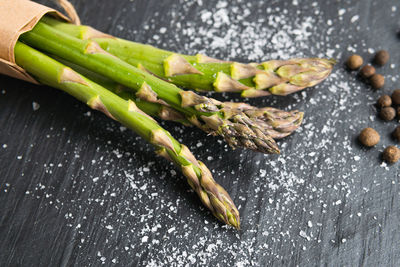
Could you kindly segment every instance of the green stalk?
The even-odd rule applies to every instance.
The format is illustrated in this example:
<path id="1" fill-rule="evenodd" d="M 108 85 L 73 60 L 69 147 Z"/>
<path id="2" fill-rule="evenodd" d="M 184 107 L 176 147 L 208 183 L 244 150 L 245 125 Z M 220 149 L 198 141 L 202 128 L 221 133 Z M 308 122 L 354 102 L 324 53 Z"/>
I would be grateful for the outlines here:
<path id="1" fill-rule="evenodd" d="M 111 118 L 118 121 L 138 134 L 157 148 L 157 153 L 174 162 L 181 170 L 186 177 L 190 185 L 196 192 L 204 203 L 218 219 L 237 228 L 240 228 L 239 214 L 233 202 L 227 193 L 220 185 L 216 183 L 207 167 L 201 162 L 196 159 L 186 146 L 182 145 L 150 117 L 144 113 L 131 101 L 127 101 L 117 96 L 111 92 L 97 84 L 87 79 L 76 72 L 42 53 L 18 41 L 15 47 L 15 55 L 16 63 L 23 68 L 40 82 L 47 85 L 57 88 L 68 93 L 91 107 L 104 113 Z"/>
<path id="2" fill-rule="evenodd" d="M 263 108 L 259 108 L 243 103 L 239 103 L 225 102 L 224 104 L 235 110 L 239 110 L 247 115 L 254 120 L 259 120 L 259 125 L 263 125 L 263 131 L 267 132 L 273 139 L 281 139 L 293 133 L 302 123 L 303 113 L 295 110 L 287 112 L 282 110 L 268 107 Z M 160 103 L 154 103 L 138 99 L 136 97 L 132 92 L 125 89 L 120 85 L 109 79 L 99 75 L 80 66 L 62 59 L 56 58 L 57 60 L 65 65 L 70 67 L 82 75 L 97 83 L 120 96 L 126 100 L 132 100 L 143 111 L 147 114 L 153 117 L 157 117 L 164 120 L 169 120 L 179 122 L 187 126 L 191 126 L 190 121 L 186 120 L 182 114 L 171 108 Z"/>
<path id="3" fill-rule="evenodd" d="M 131 65 L 101 49 L 96 42 L 89 40 L 81 40 L 66 34 L 40 21 L 32 30 L 21 35 L 20 40 L 31 46 L 57 56 L 95 72 L 131 89 L 136 92 L 136 96 L 142 99 L 154 102 L 162 101 L 181 113 L 192 123 L 199 126 L 211 134 L 220 135 L 233 147 L 243 147 L 266 153 L 280 153 L 274 140 L 259 126 L 257 121 L 253 120 L 243 112 L 239 112 L 228 107 L 216 100 L 198 95 L 190 91 L 184 91 L 175 86 Z"/>
<path id="4" fill-rule="evenodd" d="M 82 67 L 78 65 L 65 60 L 58 57 L 53 56 L 54 59 L 78 72 L 81 75 L 87 78 L 119 96 L 124 99 L 133 101 L 138 107 L 140 109 L 147 114 L 152 117 L 157 117 L 163 120 L 175 121 L 181 123 L 186 126 L 191 126 L 190 122 L 180 113 L 172 108 L 167 106 L 160 103 L 156 103 L 150 102 L 144 100 L 138 99 L 132 91 L 128 90 L 122 86 L 115 82 L 103 76 L 101 76 L 96 73 Z"/>
<path id="5" fill-rule="evenodd" d="M 200 91 L 235 92 L 240 92 L 243 97 L 255 97 L 273 94 L 278 95 L 286 95 L 320 83 L 331 73 L 335 60 L 312 58 L 303 58 L 287 60 L 272 60 L 257 64 L 243 64 L 236 62 L 230 62 L 218 60 L 199 54 L 195 56 L 190 56 L 171 52 L 146 45 L 113 37 L 100 32 L 88 26 L 78 26 L 62 22 L 55 19 L 45 17 L 42 21 L 64 32 L 81 39 L 91 39 L 97 42 L 103 49 L 129 63 L 135 66 L 143 66 L 146 70 L 179 86 Z M 171 71 L 171 66 L 186 65 L 185 69 L 180 66 L 179 70 Z"/>

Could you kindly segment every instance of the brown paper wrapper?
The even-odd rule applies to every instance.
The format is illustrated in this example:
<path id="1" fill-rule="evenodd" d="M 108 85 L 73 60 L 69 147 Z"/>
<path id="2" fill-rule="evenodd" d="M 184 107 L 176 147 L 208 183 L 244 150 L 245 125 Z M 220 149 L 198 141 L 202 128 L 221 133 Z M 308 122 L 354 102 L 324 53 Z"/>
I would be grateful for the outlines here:
<path id="1" fill-rule="evenodd" d="M 33 78 L 23 69 L 15 63 L 14 50 L 15 45 L 20 35 L 32 29 L 45 14 L 50 13 L 55 16 L 68 21 L 68 19 L 60 13 L 53 9 L 28 0 L 0 0 L 0 73 L 37 84 L 37 81 Z"/>

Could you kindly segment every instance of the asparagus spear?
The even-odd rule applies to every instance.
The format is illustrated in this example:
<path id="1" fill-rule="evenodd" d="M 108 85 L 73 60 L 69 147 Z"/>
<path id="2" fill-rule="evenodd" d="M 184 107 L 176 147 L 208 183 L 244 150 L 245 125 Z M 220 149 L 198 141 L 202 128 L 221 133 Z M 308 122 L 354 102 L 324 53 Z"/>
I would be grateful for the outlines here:
<path id="1" fill-rule="evenodd" d="M 270 136 L 275 140 L 284 138 L 288 136 L 298 129 L 302 122 L 304 113 L 296 110 L 290 111 L 285 111 L 270 107 L 259 108 L 243 103 L 224 102 L 225 107 L 230 107 L 235 112 L 242 112 L 258 124 L 262 131 Z M 180 113 L 169 107 L 159 103 L 154 103 L 145 101 L 135 98 L 135 95 L 130 91 L 125 90 L 119 86 L 108 89 L 127 100 L 131 100 L 135 102 L 137 106 L 147 114 L 154 117 L 158 117 L 164 120 L 169 120 L 181 123 L 186 126 L 197 126 L 204 131 L 204 127 L 199 127 L 199 125 L 193 124 Z"/>
<path id="2" fill-rule="evenodd" d="M 131 65 L 101 49 L 96 42 L 89 40 L 81 40 L 68 35 L 40 21 L 32 30 L 21 35 L 20 39 L 29 45 L 77 64 L 111 79 L 135 91 L 138 98 L 153 102 L 161 102 L 170 106 L 184 115 L 193 124 L 214 135 L 221 135 L 232 148 L 243 147 L 265 153 L 279 153 L 279 149 L 272 137 L 267 134 L 257 120 L 253 120 L 244 113 L 228 107 L 223 103 L 211 98 L 200 96 L 190 91 L 184 91 L 175 86 Z"/>
<path id="3" fill-rule="evenodd" d="M 77 26 L 46 17 L 43 21 L 62 31 L 82 39 L 91 39 L 95 41 L 106 51 L 135 66 L 142 65 L 147 71 L 165 79 L 179 86 L 200 91 L 235 92 L 241 92 L 242 97 L 255 97 L 269 95 L 286 95 L 320 83 L 331 73 L 335 60 L 315 58 L 300 58 L 288 60 L 272 60 L 257 64 L 244 64 L 218 60 L 199 54 L 195 56 L 190 56 L 159 49 L 155 47 L 121 39 L 102 33 L 88 26 Z"/>
<path id="4" fill-rule="evenodd" d="M 224 105 L 244 113 L 254 120 L 258 120 L 260 125 L 263 127 L 263 131 L 268 133 L 274 140 L 283 138 L 289 135 L 297 129 L 301 124 L 303 116 L 303 113 L 296 110 L 287 112 L 282 110 L 268 107 L 263 108 L 259 108 L 243 103 L 224 102 Z M 82 75 L 97 83 L 127 100 L 134 101 L 139 108 L 147 114 L 153 117 L 158 117 L 164 120 L 169 120 L 179 122 L 187 126 L 193 125 L 180 113 L 172 108 L 160 103 L 155 103 L 137 99 L 134 93 L 123 88 L 124 87 L 109 79 L 99 75 L 78 65 L 56 57 L 57 60 L 65 65 L 70 67 Z"/>
<path id="5" fill-rule="evenodd" d="M 42 83 L 59 89 L 68 93 L 94 109 L 101 111 L 111 118 L 118 121 L 134 131 L 150 143 L 157 149 L 157 153 L 175 163 L 186 177 L 189 184 L 198 195 L 205 206 L 208 207 L 215 216 L 222 221 L 239 229 L 240 227 L 239 213 L 233 202 L 228 194 L 220 185 L 216 183 L 207 167 L 200 161 L 195 158 L 188 148 L 172 137 L 170 133 L 157 124 L 153 119 L 144 113 L 131 101 L 127 101 L 117 96 L 106 89 L 80 75 L 76 72 L 42 53 L 20 42 L 17 42 L 14 50 L 15 54 L 16 63 Z"/>
<path id="6" fill-rule="evenodd" d="M 61 63 L 71 68 L 78 73 L 83 76 L 98 84 L 117 95 L 126 100 L 132 101 L 144 112 L 152 117 L 157 117 L 163 120 L 173 121 L 181 123 L 186 126 L 190 126 L 192 125 L 185 117 L 185 116 L 167 105 L 162 104 L 157 102 L 151 102 L 139 99 L 132 91 L 125 88 L 119 84 L 107 78 L 87 69 L 63 59 L 56 56 L 51 56 L 56 60 Z"/>

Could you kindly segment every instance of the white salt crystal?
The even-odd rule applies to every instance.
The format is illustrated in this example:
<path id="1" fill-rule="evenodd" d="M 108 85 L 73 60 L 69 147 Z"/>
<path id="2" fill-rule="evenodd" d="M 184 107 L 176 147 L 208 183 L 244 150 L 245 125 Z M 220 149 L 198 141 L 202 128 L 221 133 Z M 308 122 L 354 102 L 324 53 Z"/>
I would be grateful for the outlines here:
<path id="1" fill-rule="evenodd" d="M 352 17 L 351 20 L 352 23 L 356 22 L 359 18 L 359 17 L 360 16 L 356 15 Z"/>
<path id="2" fill-rule="evenodd" d="M 32 108 L 35 112 L 36 111 L 40 108 L 40 105 L 38 103 L 33 101 L 32 104 Z"/>

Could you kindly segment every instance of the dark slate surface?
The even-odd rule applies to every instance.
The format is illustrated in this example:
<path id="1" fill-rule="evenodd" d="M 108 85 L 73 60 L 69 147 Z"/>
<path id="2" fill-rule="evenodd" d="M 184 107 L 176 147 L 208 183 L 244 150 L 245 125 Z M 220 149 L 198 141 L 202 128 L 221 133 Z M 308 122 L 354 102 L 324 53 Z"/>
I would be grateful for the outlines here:
<path id="1" fill-rule="evenodd" d="M 195 53 L 198 49 L 213 56 L 242 60 L 264 60 L 273 57 L 316 56 L 332 56 L 340 60 L 333 75 L 320 86 L 286 98 L 275 97 L 249 100 L 252 104 L 306 111 L 306 120 L 300 131 L 279 143 L 284 153 L 280 156 L 266 156 L 246 151 L 232 151 L 221 142 L 198 131 L 171 124 L 163 124 L 213 170 L 215 177 L 230 193 L 241 213 L 242 230 L 238 232 L 221 225 L 204 209 L 179 174 L 166 162 L 155 157 L 150 146 L 101 114 L 89 111 L 87 107 L 65 94 L 47 87 L 40 87 L 6 77 L 0 76 L 0 266 L 182 266 L 186 265 L 227 266 L 400 266 L 399 202 L 399 164 L 387 167 L 381 162 L 380 153 L 386 145 L 396 143 L 389 137 L 397 122 L 385 123 L 376 118 L 375 101 L 382 92 L 390 93 L 398 85 L 400 58 L 398 37 L 400 4 L 396 0 L 376 1 L 229 1 L 231 7 L 224 7 L 225 1 L 204 0 L 200 1 L 115 0 L 75 1 L 75 5 L 83 21 L 103 31 L 129 39 L 153 44 L 181 52 Z M 342 62 L 355 50 L 370 61 L 374 50 L 386 48 L 391 52 L 390 64 L 378 70 L 387 77 L 384 90 L 376 93 L 352 73 L 345 72 Z M 357 133 L 369 124 L 381 133 L 382 142 L 375 148 L 363 149 L 356 140 Z M 227 42 L 221 46 L 212 42 L 217 36 Z M 41 105 L 37 112 L 32 109 L 33 101 Z M 228 15 L 230 23 L 217 24 Z M 215 14 L 208 18 L 207 10 Z M 251 51 L 260 46 L 262 51 Z"/>

